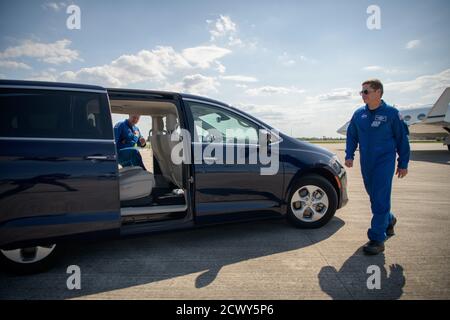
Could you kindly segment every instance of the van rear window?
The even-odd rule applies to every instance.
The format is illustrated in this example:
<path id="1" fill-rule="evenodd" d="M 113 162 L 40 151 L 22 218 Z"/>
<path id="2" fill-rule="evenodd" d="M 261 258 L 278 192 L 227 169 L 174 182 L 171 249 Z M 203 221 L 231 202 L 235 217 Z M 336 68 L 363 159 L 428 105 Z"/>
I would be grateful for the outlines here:
<path id="1" fill-rule="evenodd" d="M 113 133 L 109 105 L 105 94 L 98 93 L 23 89 L 0 89 L 0 137 L 21 137 L 99 139 L 113 139 Z"/>

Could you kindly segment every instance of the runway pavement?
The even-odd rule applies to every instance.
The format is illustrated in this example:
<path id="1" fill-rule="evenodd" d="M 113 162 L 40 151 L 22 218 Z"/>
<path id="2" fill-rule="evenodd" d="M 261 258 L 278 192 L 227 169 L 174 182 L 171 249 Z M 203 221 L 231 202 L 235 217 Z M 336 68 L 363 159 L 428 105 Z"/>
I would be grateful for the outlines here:
<path id="1" fill-rule="evenodd" d="M 361 247 L 367 240 L 366 233 L 371 217 L 368 197 L 364 189 L 357 158 L 353 169 L 348 169 L 348 182 L 349 202 L 324 228 L 313 230 L 295 229 L 282 220 L 253 222 L 210 227 L 201 229 L 166 233 L 130 239 L 109 241 L 79 246 L 71 246 L 60 259 L 56 267 L 46 273 L 22 277 L 0 274 L 0 297 L 4 299 L 245 299 L 450 299 L 450 152 L 439 143 L 416 143 L 412 145 L 412 159 L 407 177 L 403 179 L 394 178 L 392 201 L 393 211 L 398 217 L 396 235 L 387 241 L 385 254 L 369 257 L 362 254 Z M 66 268 L 74 264 L 81 267 L 81 290 L 68 290 Z M 369 290 L 367 286 L 368 266 L 378 266 L 380 273 L 380 289 Z M 343 158 L 344 144 L 323 144 Z"/>

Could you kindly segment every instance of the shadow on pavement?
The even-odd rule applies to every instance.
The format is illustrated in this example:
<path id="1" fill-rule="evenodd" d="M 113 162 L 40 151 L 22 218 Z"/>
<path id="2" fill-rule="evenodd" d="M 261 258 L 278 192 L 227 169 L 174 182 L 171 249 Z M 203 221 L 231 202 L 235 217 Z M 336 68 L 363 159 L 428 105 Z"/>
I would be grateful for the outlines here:
<path id="1" fill-rule="evenodd" d="M 450 151 L 446 150 L 412 150 L 410 155 L 410 159 L 414 161 L 417 161 L 430 162 L 443 164 L 450 165 Z"/>
<path id="2" fill-rule="evenodd" d="M 391 299 L 389 300 L 399 299 L 403 293 L 403 288 L 405 284 L 405 279 L 403 267 L 397 264 L 389 266 L 389 275 L 385 265 L 385 258 L 384 253 L 374 256 L 365 256 L 361 247 L 347 260 L 343 264 L 339 271 L 330 265 L 322 268 L 318 276 L 321 289 L 333 299 Z M 380 274 L 380 289 L 368 289 L 367 282 L 372 283 L 372 278 L 368 278 L 375 274 L 370 270 L 368 273 L 368 266 L 379 266 Z M 331 285 L 336 278 L 345 289 L 344 293 L 341 289 Z"/>
<path id="3" fill-rule="evenodd" d="M 14 276 L 0 273 L 0 296 L 9 299 L 57 299 L 72 298 L 142 285 L 200 272 L 195 281 L 195 288 L 206 287 L 214 281 L 222 267 L 251 259 L 304 248 L 329 238 L 346 223 L 335 216 L 326 226 L 315 230 L 302 230 L 292 227 L 284 220 L 271 220 L 224 225 L 198 229 L 157 234 L 136 238 L 69 246 L 55 268 L 45 273 L 27 276 Z M 66 272 L 68 265 L 78 265 L 81 270 L 81 290 L 67 290 L 66 283 L 69 276 Z M 145 295 L 132 297 L 145 299 Z M 166 290 L 172 290 L 170 282 Z"/>

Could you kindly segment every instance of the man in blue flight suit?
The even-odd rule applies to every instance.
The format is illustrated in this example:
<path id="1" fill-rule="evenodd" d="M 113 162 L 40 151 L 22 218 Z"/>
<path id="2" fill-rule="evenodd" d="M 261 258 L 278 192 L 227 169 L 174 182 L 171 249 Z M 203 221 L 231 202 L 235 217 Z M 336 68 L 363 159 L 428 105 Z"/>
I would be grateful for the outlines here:
<path id="1" fill-rule="evenodd" d="M 383 85 L 378 79 L 363 81 L 361 95 L 366 105 L 356 110 L 353 115 L 347 130 L 345 165 L 350 168 L 353 166 L 354 153 L 359 143 L 361 170 L 366 191 L 370 198 L 372 215 L 371 226 L 368 232 L 369 242 L 362 248 L 366 254 L 374 255 L 384 251 L 384 242 L 388 236 L 394 235 L 394 226 L 397 221 L 391 211 L 391 198 L 392 180 L 395 168 L 396 153 L 399 154 L 396 175 L 400 178 L 406 177 L 410 151 L 407 128 L 397 109 L 386 104 L 381 98 L 383 94 Z"/>
<path id="2" fill-rule="evenodd" d="M 119 163 L 124 167 L 129 166 L 139 166 L 146 170 L 146 169 L 143 163 L 142 158 L 137 147 L 145 147 L 146 143 L 145 138 L 141 134 L 139 128 L 136 126 L 140 119 L 140 115 L 130 114 L 129 118 L 116 124 L 114 128 L 115 139 L 116 145 L 118 152 L 118 159 Z"/>

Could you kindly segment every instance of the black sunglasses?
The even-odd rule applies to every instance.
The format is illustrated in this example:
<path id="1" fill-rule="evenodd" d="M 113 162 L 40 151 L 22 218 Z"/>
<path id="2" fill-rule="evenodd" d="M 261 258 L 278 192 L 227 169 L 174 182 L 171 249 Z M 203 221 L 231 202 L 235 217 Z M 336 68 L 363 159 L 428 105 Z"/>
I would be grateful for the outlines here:
<path id="1" fill-rule="evenodd" d="M 366 89 L 362 91 L 360 91 L 360 95 L 364 95 L 362 94 L 367 95 L 369 93 L 373 92 L 375 91 L 370 91 Z"/>

